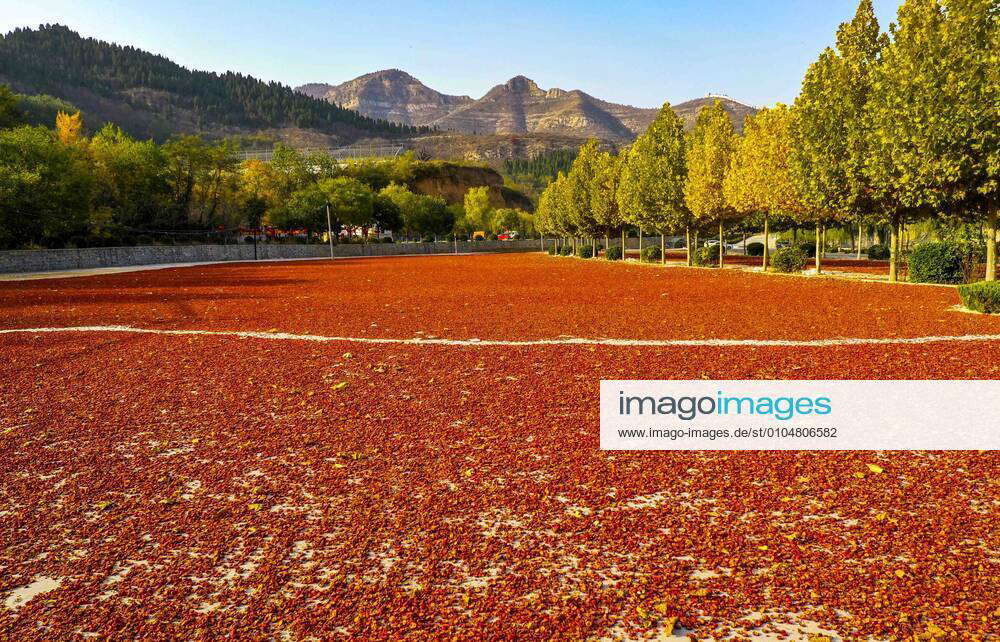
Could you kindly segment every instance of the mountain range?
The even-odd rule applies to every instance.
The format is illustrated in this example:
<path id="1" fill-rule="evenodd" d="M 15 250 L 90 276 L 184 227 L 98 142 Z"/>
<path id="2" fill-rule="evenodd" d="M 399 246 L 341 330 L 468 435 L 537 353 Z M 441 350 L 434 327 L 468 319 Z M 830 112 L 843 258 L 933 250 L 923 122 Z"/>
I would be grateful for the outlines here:
<path id="1" fill-rule="evenodd" d="M 161 141 L 182 134 L 200 134 L 210 138 L 234 137 L 251 146 L 269 146 L 278 140 L 296 147 L 339 147 L 359 141 L 397 140 L 420 156 L 501 164 L 505 159 L 531 157 L 557 150 L 578 148 L 584 138 L 597 137 L 610 149 L 629 143 L 648 126 L 659 110 L 618 104 L 602 100 L 578 90 L 544 89 L 528 78 L 520 75 L 494 87 L 480 98 L 443 94 L 397 68 L 368 74 L 339 85 L 313 84 L 293 88 L 233 72 L 217 73 L 187 69 L 162 56 L 133 47 L 84 37 L 62 25 L 43 25 L 36 29 L 16 29 L 0 36 L 0 81 L 28 99 L 46 104 L 41 123 L 51 125 L 53 109 L 81 110 L 90 132 L 111 121 L 133 136 Z M 710 96 L 673 106 L 689 126 L 693 124 L 698 109 L 716 98 Z M 739 129 L 753 108 L 730 99 L 720 98 Z"/>
<path id="2" fill-rule="evenodd" d="M 296 91 L 358 112 L 365 116 L 411 126 L 423 126 L 465 134 L 502 135 L 544 134 L 580 138 L 592 137 L 613 142 L 629 142 L 644 131 L 657 115 L 658 109 L 636 107 L 604 101 L 579 90 L 543 89 L 526 76 L 517 76 L 504 83 L 495 86 L 479 99 L 441 93 L 427 86 L 409 74 L 397 68 L 370 73 L 338 85 L 314 83 L 297 87 Z M 672 106 L 688 126 L 692 127 L 699 108 L 719 99 L 740 131 L 746 117 L 757 110 L 729 98 L 709 96 Z"/>

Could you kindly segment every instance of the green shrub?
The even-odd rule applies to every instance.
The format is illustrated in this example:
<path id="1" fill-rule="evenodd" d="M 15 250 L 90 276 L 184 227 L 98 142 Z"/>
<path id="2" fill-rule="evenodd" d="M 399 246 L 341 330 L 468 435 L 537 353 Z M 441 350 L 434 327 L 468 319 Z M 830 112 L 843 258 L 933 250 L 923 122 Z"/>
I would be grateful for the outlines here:
<path id="1" fill-rule="evenodd" d="M 887 246 L 879 244 L 872 244 L 867 250 L 867 255 L 870 260 L 888 260 L 890 257 L 890 251 Z"/>
<path id="2" fill-rule="evenodd" d="M 547 253 L 551 256 L 554 256 L 558 254 L 558 248 L 553 244 L 547 249 Z"/>
<path id="3" fill-rule="evenodd" d="M 589 244 L 581 244 L 578 248 L 577 255 L 581 258 L 588 259 L 593 258 L 594 254 L 593 250 L 593 246 Z"/>
<path id="4" fill-rule="evenodd" d="M 613 261 L 622 260 L 622 249 L 618 246 L 610 247 L 606 252 L 606 260 Z"/>
<path id="5" fill-rule="evenodd" d="M 805 254 L 800 248 L 794 247 L 778 248 L 772 255 L 770 261 L 772 269 L 777 272 L 788 273 L 799 272 L 804 268 L 806 260 Z"/>
<path id="6" fill-rule="evenodd" d="M 658 246 L 653 245 L 644 247 L 641 252 L 641 262 L 660 262 L 662 257 L 661 248 Z"/>
<path id="7" fill-rule="evenodd" d="M 809 241 L 798 243 L 798 247 L 806 258 L 814 258 L 816 255 L 816 243 Z"/>
<path id="8" fill-rule="evenodd" d="M 572 245 L 568 243 L 564 243 L 560 248 L 559 252 L 561 256 L 573 256 L 573 250 Z"/>
<path id="9" fill-rule="evenodd" d="M 909 281 L 917 283 L 959 283 L 964 280 L 963 257 L 962 249 L 958 244 L 946 242 L 930 242 L 919 245 L 912 250 L 909 257 L 908 263 Z"/>
<path id="10" fill-rule="evenodd" d="M 746 252 L 747 256 L 758 257 L 763 256 L 764 252 L 764 244 L 760 242 L 751 242 L 746 247 Z"/>
<path id="11" fill-rule="evenodd" d="M 695 250 L 692 254 L 692 261 L 694 265 L 706 267 L 717 267 L 719 262 L 720 246 L 716 245 L 713 246 L 703 246 Z"/>
<path id="12" fill-rule="evenodd" d="M 970 284 L 960 285 L 958 289 L 963 305 L 969 309 L 990 314 L 1000 313 L 1000 282 L 994 281 L 982 281 Z"/>

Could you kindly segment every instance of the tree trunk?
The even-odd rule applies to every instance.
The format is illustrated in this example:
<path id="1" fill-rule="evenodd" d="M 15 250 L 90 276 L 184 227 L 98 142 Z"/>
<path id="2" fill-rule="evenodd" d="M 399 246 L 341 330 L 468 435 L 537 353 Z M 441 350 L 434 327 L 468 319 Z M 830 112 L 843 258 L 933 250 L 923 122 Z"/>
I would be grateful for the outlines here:
<path id="1" fill-rule="evenodd" d="M 622 255 L 621 260 L 625 261 L 626 243 L 626 232 L 624 224 L 621 233 L 621 243 Z"/>
<path id="2" fill-rule="evenodd" d="M 610 236 L 607 232 L 605 235 L 605 255 L 607 258 L 607 253 L 610 247 Z"/>
<path id="3" fill-rule="evenodd" d="M 864 229 L 863 224 L 859 221 L 858 227 L 858 231 L 857 246 L 856 250 L 857 252 L 856 256 L 857 260 L 861 260 Z"/>
<path id="4" fill-rule="evenodd" d="M 665 250 L 666 250 L 665 239 L 665 234 L 661 233 L 661 265 L 665 265 L 666 261 Z"/>
<path id="5" fill-rule="evenodd" d="M 890 254 L 889 281 L 895 283 L 898 279 L 898 268 L 897 270 L 899 255 L 899 240 L 898 229 L 899 225 L 896 217 L 893 217 L 890 226 Z"/>
<path id="6" fill-rule="evenodd" d="M 724 240 L 724 224 L 722 219 L 720 217 L 719 228 L 719 256 L 718 267 L 723 269 L 724 265 L 724 257 L 725 253 Z"/>
<path id="7" fill-rule="evenodd" d="M 821 267 L 822 253 L 821 249 L 822 229 L 822 224 L 817 221 L 816 226 L 815 260 L 815 267 L 817 275 L 821 274 L 822 266 Z"/>
<path id="8" fill-rule="evenodd" d="M 985 281 L 996 281 L 996 246 L 998 209 L 995 205 L 988 210 L 987 219 L 986 258 L 986 264 Z"/>
<path id="9" fill-rule="evenodd" d="M 692 264 L 692 256 L 691 235 L 691 231 L 690 226 L 686 226 L 686 265 L 691 268 Z"/>
<path id="10" fill-rule="evenodd" d="M 596 258 L 598 253 L 597 250 L 597 242 L 596 237 L 592 237 L 592 257 L 590 258 Z"/>
<path id="11" fill-rule="evenodd" d="M 764 220 L 764 245 L 762 265 L 764 271 L 767 271 L 770 257 L 769 246 L 769 217 L 767 213 L 765 213 Z"/>
<path id="12" fill-rule="evenodd" d="M 642 248 L 643 232 L 641 226 L 638 229 L 638 245 L 639 261 L 642 262 Z"/>

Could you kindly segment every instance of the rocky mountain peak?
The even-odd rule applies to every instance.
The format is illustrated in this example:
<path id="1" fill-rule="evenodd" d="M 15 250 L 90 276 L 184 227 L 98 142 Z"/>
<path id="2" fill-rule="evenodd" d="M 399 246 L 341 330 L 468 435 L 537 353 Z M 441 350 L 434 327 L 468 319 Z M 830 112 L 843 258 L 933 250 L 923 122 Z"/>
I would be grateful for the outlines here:
<path id="1" fill-rule="evenodd" d="M 660 110 L 605 102 L 579 90 L 543 89 L 533 80 L 521 74 L 491 88 L 481 99 L 440 94 L 401 69 L 386 69 L 362 76 L 339 85 L 304 85 L 299 91 L 354 109 L 365 115 L 406 124 L 431 126 L 446 131 L 484 135 L 539 134 L 584 138 L 591 137 L 609 141 L 628 142 L 647 128 Z M 673 106 L 688 126 L 692 125 L 697 112 L 704 103 L 704 98 Z M 741 130 L 743 120 L 753 109 L 730 100 L 722 100 L 737 127 Z"/>

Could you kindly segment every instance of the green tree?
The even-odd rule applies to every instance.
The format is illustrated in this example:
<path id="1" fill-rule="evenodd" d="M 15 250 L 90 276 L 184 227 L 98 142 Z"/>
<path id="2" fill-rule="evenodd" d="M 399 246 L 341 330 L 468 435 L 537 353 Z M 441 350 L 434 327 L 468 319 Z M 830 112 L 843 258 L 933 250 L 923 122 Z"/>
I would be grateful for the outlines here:
<path id="1" fill-rule="evenodd" d="M 609 152 L 603 152 L 596 158 L 596 167 L 593 184 L 591 190 L 591 207 L 597 228 L 603 233 L 605 240 L 605 248 L 610 247 L 610 234 L 622 229 L 623 223 L 618 202 L 618 193 L 625 153 L 613 154 Z"/>
<path id="2" fill-rule="evenodd" d="M 798 212 L 797 221 L 815 223 L 817 239 L 816 270 L 821 271 L 823 231 L 828 222 L 848 217 L 857 218 L 882 206 L 888 200 L 876 201 L 864 167 L 871 152 L 872 139 L 865 117 L 873 80 L 886 40 L 879 32 L 879 26 L 870 0 L 861 0 L 854 19 L 840 26 L 837 36 L 837 51 L 827 48 L 807 72 L 794 106 L 792 158 L 793 175 L 808 207 Z M 894 261 L 891 275 L 895 279 Z"/>
<path id="3" fill-rule="evenodd" d="M 21 123 L 22 117 L 21 111 L 18 107 L 19 99 L 6 85 L 0 85 L 0 129 L 9 128 Z"/>
<path id="4" fill-rule="evenodd" d="M 892 39 L 874 76 L 875 95 L 867 111 L 875 147 L 865 167 L 884 200 L 898 204 L 894 224 L 908 214 L 938 212 L 965 219 L 984 218 L 987 225 L 987 280 L 996 280 L 996 239 L 997 213 L 1000 206 L 1000 90 L 997 79 L 1000 62 L 1000 20 L 995 0 L 907 0 L 899 9 L 897 25 L 892 28 Z M 894 256 L 898 254 L 898 234 L 893 235 Z"/>
<path id="5" fill-rule="evenodd" d="M 453 229 L 455 220 L 454 215 L 444 199 L 432 196 L 418 195 L 417 200 L 418 205 L 415 216 L 411 223 L 414 231 L 425 238 L 432 236 L 443 236 L 449 234 Z"/>
<path id="6" fill-rule="evenodd" d="M 209 146 L 198 136 L 188 135 L 177 138 L 164 145 L 163 150 L 167 160 L 167 177 L 171 192 L 166 224 L 172 226 L 184 225 L 188 220 L 199 196 L 197 192 L 199 185 L 203 185 L 211 163 Z M 281 196 L 287 197 L 288 193 Z"/>
<path id="7" fill-rule="evenodd" d="M 269 211 L 268 223 L 280 229 L 289 230 L 304 228 L 309 236 L 316 230 L 326 229 L 327 224 L 326 213 L 326 208 L 328 201 L 327 195 L 317 184 L 313 183 L 293 192 L 284 204 Z"/>
<path id="8" fill-rule="evenodd" d="M 580 149 L 567 175 L 563 186 L 565 202 L 565 213 L 576 232 L 592 238 L 602 231 L 596 219 L 592 205 L 593 197 L 593 188 L 599 165 L 600 148 L 596 139 L 589 139 Z"/>
<path id="9" fill-rule="evenodd" d="M 518 210 L 510 208 L 498 208 L 493 214 L 491 222 L 491 230 L 494 234 L 498 234 L 509 231 L 520 231 L 521 219 Z"/>
<path id="10" fill-rule="evenodd" d="M 374 224 L 377 229 L 384 232 L 387 231 L 395 233 L 402 229 L 403 223 L 400 209 L 393 200 L 380 192 L 374 196 L 373 205 L 373 214 Z"/>
<path id="11" fill-rule="evenodd" d="M 719 229 L 719 267 L 724 266 L 724 228 L 726 221 L 738 218 L 740 214 L 729 205 L 723 191 L 723 186 L 731 165 L 731 160 L 737 139 L 731 120 L 718 100 L 702 109 L 697 116 L 695 128 L 691 136 L 687 159 L 687 180 L 684 191 L 685 201 L 694 218 L 703 224 L 717 224 Z"/>
<path id="12" fill-rule="evenodd" d="M 464 197 L 464 201 L 465 223 L 469 229 L 470 233 L 478 231 L 485 231 L 489 229 L 490 216 L 492 209 L 489 188 L 486 186 L 469 188 Z"/>
<path id="13" fill-rule="evenodd" d="M 669 103 L 665 103 L 654 120 L 643 134 L 638 138 L 625 155 L 618 192 L 619 209 L 625 222 L 638 226 L 640 230 L 647 229 L 658 231 L 661 235 L 661 257 L 665 262 L 665 233 L 677 229 L 689 230 L 690 212 L 685 199 L 685 183 L 687 179 L 687 145 L 682 121 Z"/>
<path id="14" fill-rule="evenodd" d="M 51 130 L 41 127 L 22 126 L 12 129 L 0 130 L 0 247 L 14 248 L 29 244 L 48 246 L 58 245 L 76 236 L 86 235 L 87 231 L 93 181 L 81 149 L 76 146 L 66 146 L 58 141 Z"/>
<path id="15" fill-rule="evenodd" d="M 420 212 L 421 203 L 419 196 L 411 192 L 403 186 L 393 183 L 384 188 L 379 192 L 380 196 L 387 198 L 397 207 L 401 218 L 401 229 L 408 234 L 419 233 L 416 227 Z"/>
<path id="16" fill-rule="evenodd" d="M 94 208 L 107 207 L 113 214 L 113 222 L 119 225 L 134 228 L 157 227 L 160 223 L 159 218 L 170 197 L 170 186 L 167 180 L 167 160 L 162 148 L 151 141 L 136 141 L 115 125 L 108 124 L 91 139 L 88 149 L 95 180 L 94 189 Z"/>
<path id="17" fill-rule="evenodd" d="M 367 185 L 354 178 L 346 177 L 322 179 L 318 184 L 319 190 L 325 195 L 331 217 L 350 230 L 369 227 L 374 224 L 374 195 Z"/>

